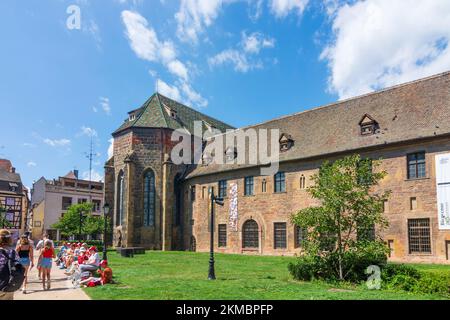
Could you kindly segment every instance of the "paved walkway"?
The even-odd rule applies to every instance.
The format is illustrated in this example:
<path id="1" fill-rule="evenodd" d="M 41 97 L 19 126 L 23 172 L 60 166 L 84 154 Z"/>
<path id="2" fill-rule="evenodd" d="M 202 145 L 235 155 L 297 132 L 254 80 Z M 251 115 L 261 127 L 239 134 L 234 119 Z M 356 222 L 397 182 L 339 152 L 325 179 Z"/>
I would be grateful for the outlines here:
<path id="1" fill-rule="evenodd" d="M 38 272 L 35 266 L 29 271 L 28 278 L 28 283 L 27 294 L 25 294 L 21 291 L 17 291 L 14 295 L 14 300 L 90 300 L 90 299 L 81 288 L 74 289 L 70 280 L 67 280 L 67 276 L 64 274 L 64 270 L 59 269 L 53 261 L 53 265 L 51 275 L 51 289 L 44 291 L 42 287 L 42 281 L 38 277 Z M 35 263 L 37 263 L 37 257 L 35 257 Z"/>

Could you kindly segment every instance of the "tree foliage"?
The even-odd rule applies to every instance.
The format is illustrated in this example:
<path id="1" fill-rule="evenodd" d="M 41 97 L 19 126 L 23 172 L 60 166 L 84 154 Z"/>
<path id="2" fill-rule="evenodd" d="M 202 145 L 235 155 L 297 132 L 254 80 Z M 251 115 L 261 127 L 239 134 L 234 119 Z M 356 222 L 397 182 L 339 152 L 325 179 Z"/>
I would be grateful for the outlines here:
<path id="1" fill-rule="evenodd" d="M 62 236 L 78 236 L 80 231 L 80 215 L 82 216 L 81 223 L 81 232 L 83 236 L 87 234 L 91 235 L 102 234 L 104 226 L 104 216 L 96 216 L 92 215 L 93 203 L 83 203 L 70 206 L 65 214 L 60 218 L 58 222 L 52 225 L 52 228 L 58 229 Z"/>
<path id="2" fill-rule="evenodd" d="M 2 207 L 0 205 L 0 227 L 5 228 L 7 228 L 12 226 L 10 222 L 10 221 L 7 220 L 6 215 L 6 210 Z"/>
<path id="3" fill-rule="evenodd" d="M 390 191 L 378 192 L 376 187 L 385 176 L 387 172 L 378 170 L 381 160 L 362 159 L 359 155 L 354 155 L 332 162 L 325 162 L 321 167 L 318 173 L 312 176 L 313 186 L 309 187 L 307 191 L 314 199 L 318 200 L 319 205 L 306 208 L 292 215 L 291 221 L 306 231 L 304 243 L 305 254 L 312 256 L 321 256 L 324 261 L 330 261 L 330 266 L 336 274 L 336 278 L 343 280 L 348 276 L 355 267 L 351 262 L 355 259 L 363 257 L 367 261 L 367 252 L 378 257 L 387 255 L 387 248 L 382 239 L 377 236 L 373 237 L 373 229 L 380 231 L 388 226 L 387 221 L 383 215 L 383 205 L 390 195 Z"/>

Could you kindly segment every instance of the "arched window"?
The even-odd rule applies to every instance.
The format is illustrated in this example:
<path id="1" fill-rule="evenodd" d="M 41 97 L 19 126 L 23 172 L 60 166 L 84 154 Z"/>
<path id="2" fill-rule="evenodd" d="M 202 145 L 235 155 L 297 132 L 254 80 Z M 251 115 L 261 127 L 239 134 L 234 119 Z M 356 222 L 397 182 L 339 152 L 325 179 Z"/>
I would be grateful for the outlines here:
<path id="1" fill-rule="evenodd" d="M 155 176 L 153 170 L 148 170 L 144 175 L 144 226 L 155 226 Z"/>
<path id="2" fill-rule="evenodd" d="M 116 222 L 116 226 L 122 225 L 122 224 L 124 217 L 124 172 L 120 170 L 117 181 L 117 201 Z"/>
<path id="3" fill-rule="evenodd" d="M 244 223 L 243 228 L 243 248 L 258 248 L 259 246 L 259 234 L 258 225 L 256 221 L 254 220 L 249 220 Z"/>

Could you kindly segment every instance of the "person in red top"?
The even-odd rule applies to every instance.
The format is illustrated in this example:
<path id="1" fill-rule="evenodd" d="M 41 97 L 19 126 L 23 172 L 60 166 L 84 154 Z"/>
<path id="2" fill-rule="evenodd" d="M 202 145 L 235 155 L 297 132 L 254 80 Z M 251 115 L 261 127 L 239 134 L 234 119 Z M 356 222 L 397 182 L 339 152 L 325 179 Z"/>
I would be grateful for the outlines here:
<path id="1" fill-rule="evenodd" d="M 40 252 L 41 265 L 42 273 L 42 277 L 43 289 L 45 290 L 49 290 L 50 288 L 50 283 L 51 281 L 50 274 L 52 266 L 52 261 L 56 256 L 53 246 L 53 244 L 51 240 L 45 240 L 44 245 Z M 45 282 L 47 278 L 47 286 Z"/>
<path id="2" fill-rule="evenodd" d="M 113 269 L 109 268 L 106 260 L 102 260 L 100 264 L 101 270 L 100 268 L 97 272 L 99 273 L 100 277 L 91 277 L 82 281 L 80 281 L 80 285 L 84 285 L 88 287 L 94 287 L 98 285 L 103 285 L 108 284 L 113 282 L 112 277 L 113 277 L 112 270 Z"/>

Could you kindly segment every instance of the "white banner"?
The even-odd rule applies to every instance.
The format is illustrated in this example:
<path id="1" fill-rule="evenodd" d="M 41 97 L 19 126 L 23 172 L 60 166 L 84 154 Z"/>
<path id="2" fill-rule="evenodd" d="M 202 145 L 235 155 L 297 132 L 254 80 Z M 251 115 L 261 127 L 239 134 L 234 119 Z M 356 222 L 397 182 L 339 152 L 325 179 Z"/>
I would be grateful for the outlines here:
<path id="1" fill-rule="evenodd" d="M 238 229 L 237 222 L 238 224 L 238 192 L 237 183 L 231 183 L 230 186 L 229 196 L 230 196 L 229 218 L 229 225 L 231 230 L 233 231 L 237 231 Z"/>
<path id="2" fill-rule="evenodd" d="M 440 230 L 450 230 L 450 154 L 436 155 L 436 172 L 437 194 L 437 198 L 438 220 Z"/>

